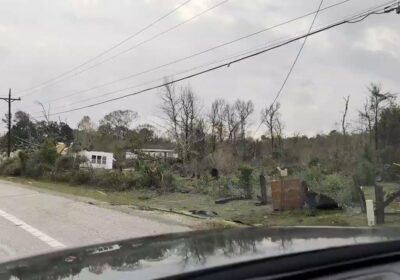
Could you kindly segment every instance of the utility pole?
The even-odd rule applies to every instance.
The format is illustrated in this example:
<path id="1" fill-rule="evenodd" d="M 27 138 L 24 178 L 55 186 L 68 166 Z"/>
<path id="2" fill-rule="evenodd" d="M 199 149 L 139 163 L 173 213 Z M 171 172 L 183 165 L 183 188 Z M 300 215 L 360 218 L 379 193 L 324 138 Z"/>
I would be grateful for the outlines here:
<path id="1" fill-rule="evenodd" d="M 11 111 L 11 103 L 14 101 L 19 101 L 22 99 L 20 98 L 11 98 L 11 89 L 10 87 L 8 98 L 6 97 L 0 97 L 0 99 L 5 101 L 8 102 L 8 139 L 7 152 L 7 156 L 10 157 L 11 149 Z"/>

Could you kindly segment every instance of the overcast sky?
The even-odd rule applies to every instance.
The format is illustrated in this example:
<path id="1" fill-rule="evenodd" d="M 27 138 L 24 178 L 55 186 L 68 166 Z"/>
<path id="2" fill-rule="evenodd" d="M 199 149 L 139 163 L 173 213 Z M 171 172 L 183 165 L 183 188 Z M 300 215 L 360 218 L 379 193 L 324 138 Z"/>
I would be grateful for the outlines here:
<path id="1" fill-rule="evenodd" d="M 22 96 L 22 101 L 13 103 L 13 111 L 24 110 L 35 116 L 39 115 L 40 108 L 35 101 L 45 102 L 140 72 L 237 38 L 261 29 L 316 10 L 321 0 L 230 0 L 202 16 L 101 65 L 52 85 L 32 92 L 17 92 L 42 83 L 84 62 L 131 35 L 185 1 L 181 0 L 0 0 L 0 90 L 5 97 L 10 87 L 15 91 L 15 96 Z M 371 17 L 361 23 L 344 25 L 310 37 L 296 66 L 279 100 L 286 136 L 297 132 L 310 135 L 332 130 L 340 120 L 344 102 L 342 97 L 350 95 L 349 120 L 357 120 L 357 109 L 361 107 L 367 95 L 366 87 L 371 82 L 380 82 L 387 91 L 400 92 L 400 16 L 393 13 Z M 190 84 L 195 93 L 200 97 L 205 113 L 215 98 L 224 98 L 232 102 L 239 98 L 253 101 L 256 106 L 251 129 L 253 134 L 259 123 L 261 109 L 273 100 L 285 77 L 301 44 L 300 41 L 239 63 L 189 80 L 179 85 Z M 266 32 L 180 63 L 94 90 L 85 92 L 51 103 L 50 112 L 54 113 L 100 101 L 144 88 L 143 86 L 88 101 L 81 101 L 112 91 L 159 79 L 251 49 L 259 47 L 273 41 L 306 31 L 312 20 L 312 16 Z M 109 111 L 130 109 L 139 112 L 139 123 L 150 122 L 164 124 L 161 119 L 159 91 L 152 91 L 96 107 L 51 117 L 55 120 L 61 119 L 74 127 L 85 114 L 97 121 Z M 192 0 L 186 5 L 149 29 L 120 46 L 104 58 L 129 48 L 185 20 L 222 1 L 218 0 Z M 317 27 L 370 7 L 388 2 L 388 0 L 352 0 L 346 3 L 320 13 L 315 23 Z M 3 101 L 0 105 L 1 114 L 6 113 L 7 104 Z M 325 0 L 323 6 L 334 4 L 341 0 Z M 264 132 L 264 127 L 257 134 Z M 154 82 L 145 86 L 158 84 Z"/>

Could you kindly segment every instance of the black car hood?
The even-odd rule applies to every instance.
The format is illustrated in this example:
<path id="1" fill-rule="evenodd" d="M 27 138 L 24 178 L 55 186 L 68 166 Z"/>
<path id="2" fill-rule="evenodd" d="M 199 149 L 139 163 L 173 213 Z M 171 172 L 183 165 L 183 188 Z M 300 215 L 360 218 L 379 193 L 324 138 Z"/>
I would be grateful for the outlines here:
<path id="1" fill-rule="evenodd" d="M 81 279 L 149 279 L 159 278 L 212 267 L 288 254 L 334 247 L 376 242 L 382 242 L 400 239 L 400 230 L 396 229 L 364 228 L 246 228 L 229 230 L 190 232 L 127 240 L 99 245 L 66 250 L 5 263 L 0 265 L 0 279 L 50 279 L 62 279 L 77 275 Z"/>

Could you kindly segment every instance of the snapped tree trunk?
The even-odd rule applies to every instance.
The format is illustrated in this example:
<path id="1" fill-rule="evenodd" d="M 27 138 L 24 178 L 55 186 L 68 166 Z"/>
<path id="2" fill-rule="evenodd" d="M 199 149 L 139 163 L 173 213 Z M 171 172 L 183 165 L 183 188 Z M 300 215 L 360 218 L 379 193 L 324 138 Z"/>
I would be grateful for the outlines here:
<path id="1" fill-rule="evenodd" d="M 260 180 L 261 198 L 261 205 L 266 205 L 267 203 L 267 183 L 265 175 L 262 172 L 260 175 Z"/>
<path id="2" fill-rule="evenodd" d="M 376 222 L 378 225 L 384 224 L 384 207 L 385 209 L 384 201 L 384 197 L 383 188 L 382 186 L 375 183 L 375 196 L 376 204 L 375 208 Z"/>

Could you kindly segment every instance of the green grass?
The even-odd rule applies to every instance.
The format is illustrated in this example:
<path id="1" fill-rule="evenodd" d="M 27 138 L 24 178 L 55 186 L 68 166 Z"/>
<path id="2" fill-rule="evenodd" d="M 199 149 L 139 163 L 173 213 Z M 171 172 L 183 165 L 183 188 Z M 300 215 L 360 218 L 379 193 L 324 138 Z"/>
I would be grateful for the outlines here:
<path id="1" fill-rule="evenodd" d="M 366 219 L 365 215 L 348 211 L 318 211 L 315 216 L 311 215 L 310 211 L 304 210 L 288 211 L 280 213 L 272 211 L 271 205 L 263 206 L 255 206 L 256 200 L 248 200 L 234 201 L 220 205 L 214 203 L 214 197 L 206 194 L 182 193 L 177 192 L 161 194 L 154 191 L 142 190 L 136 190 L 120 192 L 111 192 L 87 186 L 72 186 L 68 184 L 34 180 L 22 178 L 8 178 L 5 179 L 43 189 L 71 195 L 90 198 L 109 203 L 113 205 L 130 205 L 136 208 L 143 209 L 149 209 L 153 208 L 178 211 L 201 210 L 208 210 L 217 212 L 219 218 L 230 221 L 240 221 L 246 224 L 276 226 L 366 226 Z M 387 215 L 385 226 L 400 226 L 400 216 L 394 215 Z M 365 187 L 365 192 L 367 199 L 373 198 L 373 187 Z M 387 185 L 385 191 L 393 190 L 394 186 Z"/>
<path id="2" fill-rule="evenodd" d="M 398 191 L 399 187 L 397 184 L 393 183 L 382 183 L 383 189 L 386 194 L 386 195 Z M 370 199 L 375 201 L 375 191 L 373 186 L 365 186 L 367 187 L 363 187 L 364 194 L 366 199 Z M 386 212 L 395 212 L 400 210 L 400 203 L 395 201 L 394 201 L 386 208 Z"/>

